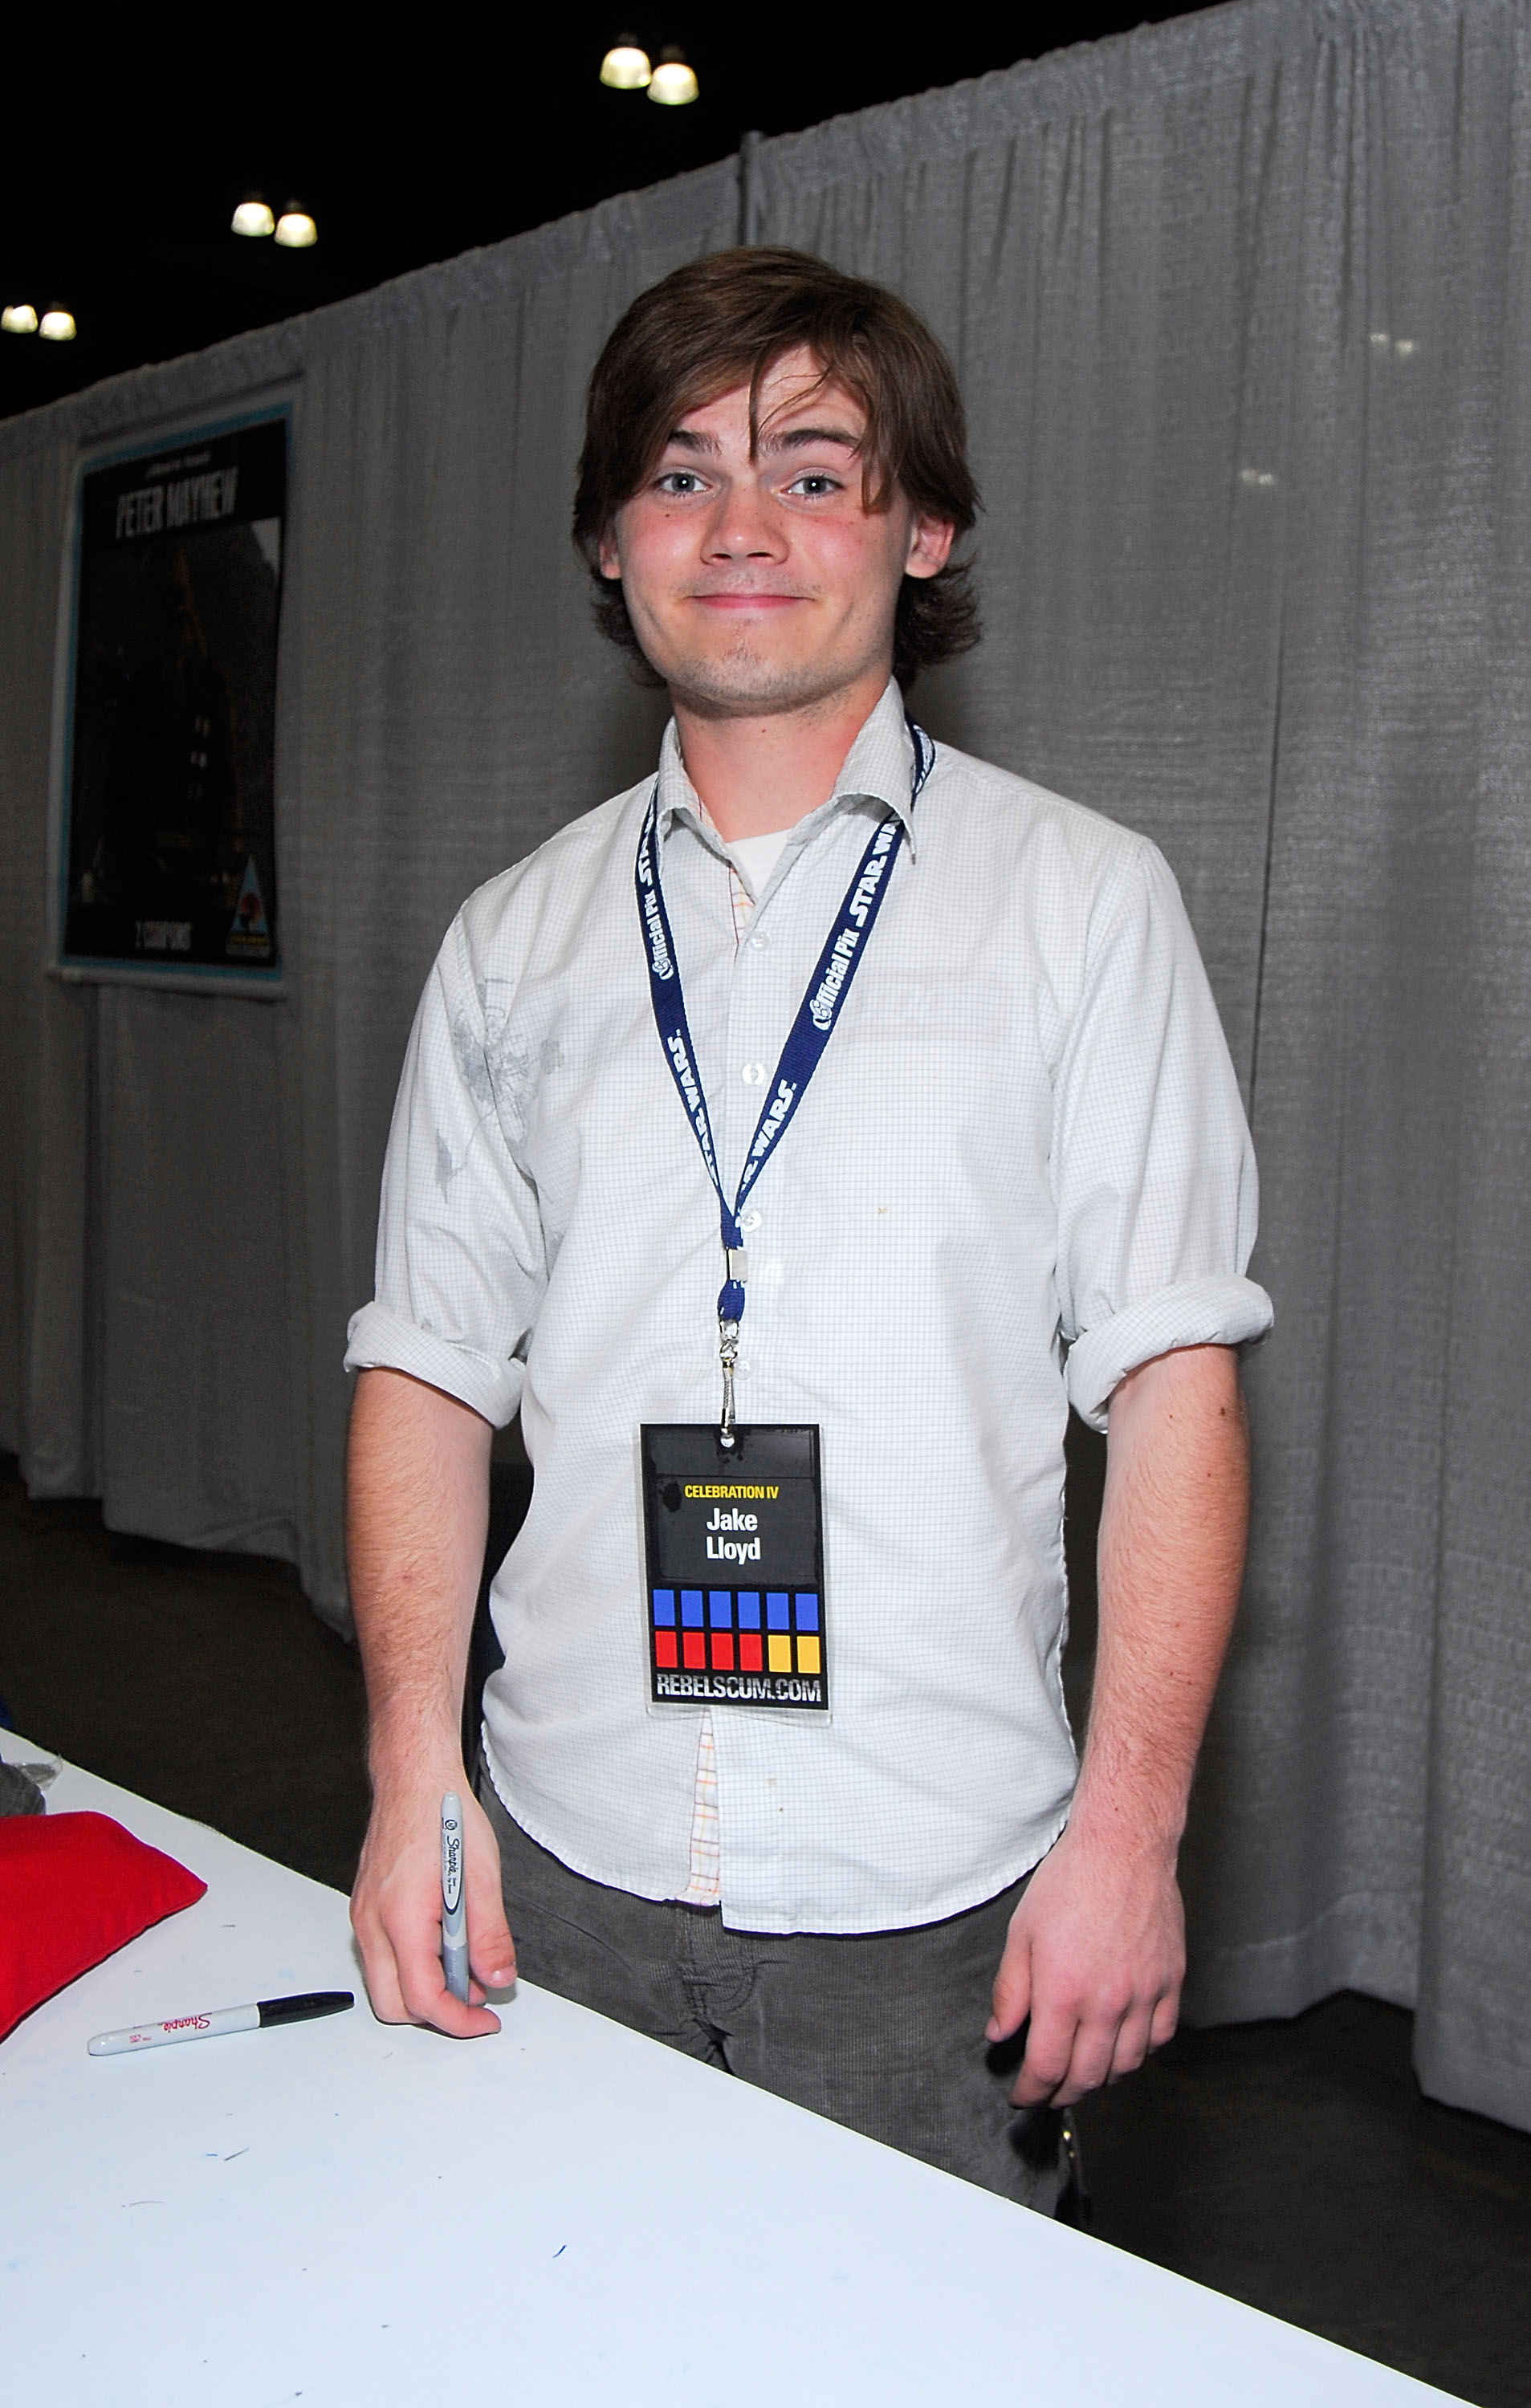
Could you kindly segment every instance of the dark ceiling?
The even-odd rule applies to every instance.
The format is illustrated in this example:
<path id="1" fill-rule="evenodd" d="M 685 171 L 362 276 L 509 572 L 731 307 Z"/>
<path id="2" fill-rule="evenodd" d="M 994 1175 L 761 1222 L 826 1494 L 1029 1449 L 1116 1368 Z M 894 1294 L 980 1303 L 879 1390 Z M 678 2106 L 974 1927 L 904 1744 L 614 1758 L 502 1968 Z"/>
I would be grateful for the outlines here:
<path id="1" fill-rule="evenodd" d="M 677 4 L 628 21 L 585 6 L 477 13 L 441 7 L 386 22 L 370 13 L 162 9 L 75 17 L 71 8 L 37 9 L 30 28 L 9 30 L 0 158 L 0 301 L 69 308 L 79 328 L 72 344 L 0 334 L 0 417 L 31 408 L 109 375 L 346 296 L 402 272 L 729 154 L 745 129 L 779 133 L 1185 11 L 1127 0 L 1057 0 L 981 9 L 827 7 L 772 19 L 752 8 L 711 9 Z M 597 72 L 606 42 L 629 26 L 649 48 L 680 44 L 700 76 L 700 100 L 678 109 L 602 89 Z M 318 222 L 318 245 L 298 252 L 232 235 L 232 206 L 251 188 L 279 207 L 297 196 Z"/>

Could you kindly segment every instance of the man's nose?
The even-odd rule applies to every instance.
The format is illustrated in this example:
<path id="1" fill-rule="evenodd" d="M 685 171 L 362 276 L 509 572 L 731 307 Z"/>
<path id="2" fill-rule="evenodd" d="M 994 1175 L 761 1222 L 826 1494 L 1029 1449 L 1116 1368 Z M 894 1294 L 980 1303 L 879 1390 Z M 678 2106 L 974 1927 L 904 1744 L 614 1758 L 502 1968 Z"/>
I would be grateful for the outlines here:
<path id="1" fill-rule="evenodd" d="M 720 494 L 707 532 L 706 553 L 713 558 L 784 558 L 787 546 L 785 527 L 768 497 L 747 483 L 731 485 Z"/>

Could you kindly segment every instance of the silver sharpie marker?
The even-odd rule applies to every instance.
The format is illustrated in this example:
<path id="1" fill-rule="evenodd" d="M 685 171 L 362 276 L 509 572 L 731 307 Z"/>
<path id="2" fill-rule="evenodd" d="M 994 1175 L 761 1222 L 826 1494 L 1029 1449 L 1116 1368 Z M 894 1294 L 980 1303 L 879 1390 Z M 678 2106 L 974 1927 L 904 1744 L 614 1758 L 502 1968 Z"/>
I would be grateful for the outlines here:
<path id="1" fill-rule="evenodd" d="M 465 2004 L 469 1999 L 469 1961 L 463 1886 L 463 1837 L 461 1803 L 456 1793 L 448 1793 L 442 1799 L 441 1815 L 441 1858 L 442 1902 L 442 1962 L 448 1991 Z"/>
<path id="2" fill-rule="evenodd" d="M 97 2035 L 88 2041 L 88 2053 L 94 2057 L 123 2053 L 325 2016 L 350 2009 L 354 2003 L 354 1992 L 337 1992 L 296 1995 L 187 2015 Z"/>

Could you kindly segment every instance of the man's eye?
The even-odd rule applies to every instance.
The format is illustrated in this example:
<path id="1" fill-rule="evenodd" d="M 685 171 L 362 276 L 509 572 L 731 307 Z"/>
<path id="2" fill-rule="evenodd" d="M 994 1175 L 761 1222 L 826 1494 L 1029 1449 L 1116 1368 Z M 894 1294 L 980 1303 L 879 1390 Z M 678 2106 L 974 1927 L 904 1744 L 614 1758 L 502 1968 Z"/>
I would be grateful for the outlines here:
<path id="1" fill-rule="evenodd" d="M 657 480 L 658 491 L 667 494 L 686 495 L 701 490 L 701 480 L 694 471 L 673 470 L 662 474 Z"/>
<path id="2" fill-rule="evenodd" d="M 837 492 L 841 489 L 839 480 L 824 472 L 806 472 L 794 481 L 789 490 L 809 498 L 816 498 Z"/>

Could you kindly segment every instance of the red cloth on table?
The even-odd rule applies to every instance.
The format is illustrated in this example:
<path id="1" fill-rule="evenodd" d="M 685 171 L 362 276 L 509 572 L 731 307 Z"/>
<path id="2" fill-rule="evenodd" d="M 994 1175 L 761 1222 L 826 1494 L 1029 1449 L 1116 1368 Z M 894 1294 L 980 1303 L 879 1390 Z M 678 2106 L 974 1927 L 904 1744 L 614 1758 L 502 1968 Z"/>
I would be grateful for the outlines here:
<path id="1" fill-rule="evenodd" d="M 0 2041 L 34 2008 L 158 1921 L 197 1901 L 208 1885 L 167 1855 L 139 1841 L 113 1819 L 93 1811 L 0 1818 Z"/>

